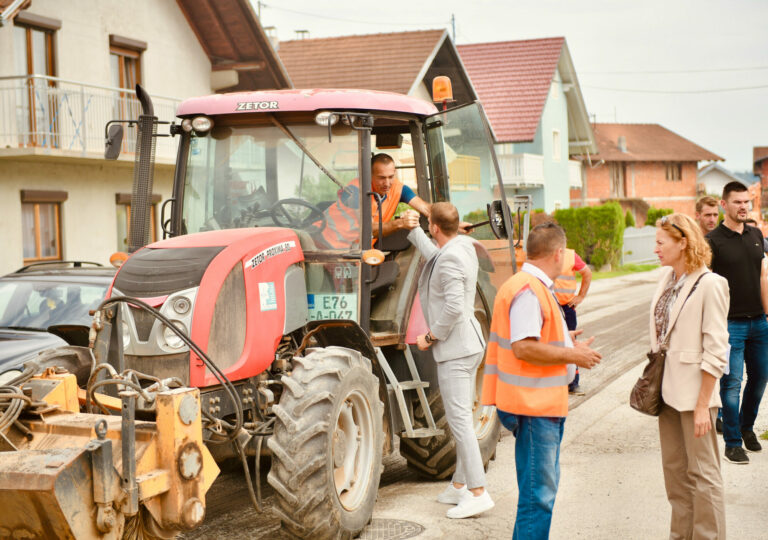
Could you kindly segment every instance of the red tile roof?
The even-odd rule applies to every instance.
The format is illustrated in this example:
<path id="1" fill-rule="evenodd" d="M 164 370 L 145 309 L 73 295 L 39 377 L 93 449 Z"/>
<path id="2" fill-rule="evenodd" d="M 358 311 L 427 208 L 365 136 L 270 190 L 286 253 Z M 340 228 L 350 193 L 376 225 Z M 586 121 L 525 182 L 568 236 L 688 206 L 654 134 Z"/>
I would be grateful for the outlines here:
<path id="1" fill-rule="evenodd" d="M 596 123 L 593 127 L 598 146 L 598 153 L 597 158 L 609 161 L 722 161 L 723 158 L 699 146 L 687 139 L 657 124 L 630 124 Z M 622 152 L 618 146 L 618 140 L 620 136 L 625 137 L 627 152 Z"/>
<path id="2" fill-rule="evenodd" d="M 407 94 L 445 34 L 444 29 L 393 33 L 293 40 L 280 42 L 278 53 L 296 88 L 356 88 L 388 91 Z"/>
<path id="3" fill-rule="evenodd" d="M 551 38 L 463 45 L 458 46 L 459 53 L 482 103 L 493 129 L 497 142 L 514 142 L 533 141 L 565 41 L 563 37 Z"/>

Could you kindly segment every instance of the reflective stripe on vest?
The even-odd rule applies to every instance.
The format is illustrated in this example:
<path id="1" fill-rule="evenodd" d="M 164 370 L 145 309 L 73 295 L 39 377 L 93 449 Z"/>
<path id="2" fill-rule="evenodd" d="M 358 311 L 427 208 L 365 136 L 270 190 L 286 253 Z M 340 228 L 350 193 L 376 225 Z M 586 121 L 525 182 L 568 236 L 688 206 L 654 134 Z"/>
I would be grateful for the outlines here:
<path id="1" fill-rule="evenodd" d="M 358 240 L 360 229 L 358 222 L 357 211 L 344 205 L 339 199 L 325 210 L 326 218 L 326 225 L 321 234 L 330 247 L 338 249 L 347 249 Z"/>
<path id="2" fill-rule="evenodd" d="M 540 342 L 555 346 L 565 346 L 562 315 L 558 304 L 551 292 L 537 277 L 522 271 L 508 279 L 497 293 L 487 351 L 481 402 L 485 405 L 494 405 L 504 412 L 529 416 L 566 417 L 568 408 L 567 379 L 567 369 L 565 365 L 541 366 L 522 361 L 515 356 L 510 339 L 510 327 L 509 310 L 513 300 L 524 290 L 529 289 L 534 292 L 542 308 L 543 323 Z"/>
<path id="3" fill-rule="evenodd" d="M 561 305 L 566 305 L 576 296 L 577 288 L 577 281 L 573 268 L 575 264 L 575 251 L 571 249 L 566 249 L 564 257 L 563 273 L 554 280 L 554 293 Z"/>

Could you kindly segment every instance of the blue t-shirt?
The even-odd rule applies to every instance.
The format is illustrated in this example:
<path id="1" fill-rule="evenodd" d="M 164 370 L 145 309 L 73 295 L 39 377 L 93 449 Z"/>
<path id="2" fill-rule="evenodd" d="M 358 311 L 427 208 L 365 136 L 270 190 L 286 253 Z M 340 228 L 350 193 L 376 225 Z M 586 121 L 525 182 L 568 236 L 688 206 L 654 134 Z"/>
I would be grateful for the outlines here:
<path id="1" fill-rule="evenodd" d="M 399 203 L 409 203 L 416 195 L 414 191 L 407 185 L 403 185 L 402 188 Z M 382 202 L 386 199 L 388 195 L 386 195 L 382 198 Z"/>

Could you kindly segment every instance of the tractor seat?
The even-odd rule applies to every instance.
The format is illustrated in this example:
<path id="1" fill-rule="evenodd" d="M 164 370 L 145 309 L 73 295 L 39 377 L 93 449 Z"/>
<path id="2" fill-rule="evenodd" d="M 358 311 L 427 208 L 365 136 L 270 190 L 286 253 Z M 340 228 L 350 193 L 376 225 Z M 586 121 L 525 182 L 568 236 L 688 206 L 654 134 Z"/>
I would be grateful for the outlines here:
<path id="1" fill-rule="evenodd" d="M 399 266 L 396 261 L 391 260 L 387 260 L 372 269 L 373 281 L 371 284 L 371 293 L 374 294 L 378 291 L 385 289 L 394 284 L 399 272 Z"/>
<path id="2" fill-rule="evenodd" d="M 390 235 L 384 237 L 383 242 L 384 249 L 381 247 L 381 243 L 378 238 L 374 244 L 374 248 L 387 252 L 403 251 L 409 248 L 411 244 L 407 237 L 410 231 L 406 229 L 400 229 Z"/>

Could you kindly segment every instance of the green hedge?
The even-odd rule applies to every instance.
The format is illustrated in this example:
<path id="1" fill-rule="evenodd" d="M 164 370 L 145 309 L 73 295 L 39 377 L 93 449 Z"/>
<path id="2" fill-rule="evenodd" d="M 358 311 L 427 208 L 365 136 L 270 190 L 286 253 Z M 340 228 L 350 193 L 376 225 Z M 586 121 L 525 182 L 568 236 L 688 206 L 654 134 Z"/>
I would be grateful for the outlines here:
<path id="1" fill-rule="evenodd" d="M 554 218 L 565 230 L 568 240 L 567 245 L 578 253 L 584 260 L 598 269 L 606 264 L 619 265 L 623 246 L 623 237 L 625 226 L 625 217 L 620 206 L 617 202 L 609 202 L 599 206 L 563 209 L 555 211 Z"/>
<path id="2" fill-rule="evenodd" d="M 635 227 L 636 223 L 634 216 L 630 210 L 627 210 L 625 216 L 625 227 Z"/>
<path id="3" fill-rule="evenodd" d="M 648 209 L 645 225 L 655 226 L 658 219 L 659 219 L 665 215 L 673 214 L 673 209 L 667 208 L 656 208 L 652 207 Z"/>

